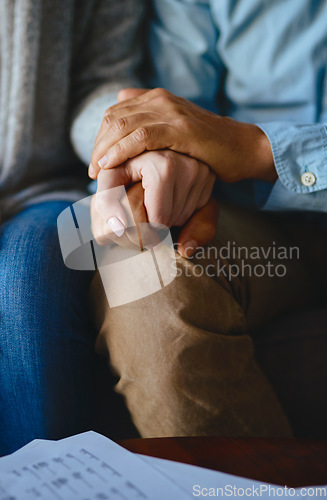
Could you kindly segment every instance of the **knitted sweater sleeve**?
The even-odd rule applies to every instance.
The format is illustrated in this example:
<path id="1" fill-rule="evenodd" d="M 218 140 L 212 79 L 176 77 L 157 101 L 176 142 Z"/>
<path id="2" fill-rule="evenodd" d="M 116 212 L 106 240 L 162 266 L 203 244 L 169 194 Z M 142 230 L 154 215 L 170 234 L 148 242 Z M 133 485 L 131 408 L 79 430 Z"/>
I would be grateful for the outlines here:
<path id="1" fill-rule="evenodd" d="M 109 106 L 115 103 L 117 94 L 120 89 L 128 87 L 137 87 L 141 85 L 137 75 L 142 56 L 142 39 L 141 34 L 144 18 L 146 0 L 99 0 L 94 2 L 94 7 L 88 15 L 88 20 L 84 30 L 84 35 L 77 48 L 72 67 L 72 101 L 73 105 L 70 136 L 75 151 L 84 163 L 88 165 L 90 160 L 95 138 L 100 126 L 104 112 Z"/>

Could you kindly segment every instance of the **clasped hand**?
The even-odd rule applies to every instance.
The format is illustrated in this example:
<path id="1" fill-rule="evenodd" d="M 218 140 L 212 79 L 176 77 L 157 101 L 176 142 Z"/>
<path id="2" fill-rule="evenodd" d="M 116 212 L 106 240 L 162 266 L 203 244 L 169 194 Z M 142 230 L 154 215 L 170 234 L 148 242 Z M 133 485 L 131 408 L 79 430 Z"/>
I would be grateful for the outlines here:
<path id="1" fill-rule="evenodd" d="M 172 226 L 185 226 L 179 236 L 179 251 L 184 257 L 193 254 L 196 247 L 206 243 L 214 236 L 218 214 L 217 203 L 210 198 L 216 176 L 222 182 L 235 182 L 249 177 L 273 181 L 276 177 L 269 141 L 263 132 L 255 125 L 242 123 L 207 111 L 162 89 L 148 91 L 139 89 L 127 89 L 119 93 L 119 103 L 106 110 L 94 147 L 89 172 L 90 178 L 98 178 L 98 191 L 93 204 L 92 224 L 97 234 L 105 232 L 106 238 L 97 236 L 101 244 L 112 234 L 114 240 L 123 235 L 127 226 L 126 214 L 120 200 L 105 194 L 112 188 L 123 185 L 127 187 L 139 183 L 143 189 L 134 190 L 131 199 L 135 200 L 135 192 L 139 198 L 138 209 L 142 214 L 140 220 Z"/>

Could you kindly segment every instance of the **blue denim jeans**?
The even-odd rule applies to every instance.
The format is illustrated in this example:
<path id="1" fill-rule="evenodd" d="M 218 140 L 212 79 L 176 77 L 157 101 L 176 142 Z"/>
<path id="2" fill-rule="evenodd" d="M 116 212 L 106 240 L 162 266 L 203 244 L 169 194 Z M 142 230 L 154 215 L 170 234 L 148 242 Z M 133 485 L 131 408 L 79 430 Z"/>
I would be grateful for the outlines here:
<path id="1" fill-rule="evenodd" d="M 56 439 L 92 428 L 94 407 L 92 382 L 95 363 L 94 348 L 95 332 L 90 320 L 88 305 L 88 292 L 93 273 L 69 270 L 63 263 L 57 233 L 57 217 L 70 203 L 63 201 L 41 203 L 27 208 L 0 226 L 0 455 L 12 452 L 34 438 Z"/>

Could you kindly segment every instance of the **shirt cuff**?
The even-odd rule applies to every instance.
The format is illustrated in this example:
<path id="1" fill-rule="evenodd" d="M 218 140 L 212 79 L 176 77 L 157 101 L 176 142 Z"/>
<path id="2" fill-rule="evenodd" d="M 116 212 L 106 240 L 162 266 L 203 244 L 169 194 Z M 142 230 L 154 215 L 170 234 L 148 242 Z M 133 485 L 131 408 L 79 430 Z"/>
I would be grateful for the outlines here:
<path id="1" fill-rule="evenodd" d="M 289 190 L 298 194 L 308 194 L 327 189 L 327 132 L 326 125 L 321 124 L 307 125 L 299 125 L 290 123 L 274 122 L 269 123 L 256 124 L 266 135 L 270 142 L 273 154 L 275 166 L 280 182 Z"/>
<path id="2" fill-rule="evenodd" d="M 327 213 L 327 190 L 322 190 L 314 192 L 307 196 L 287 189 L 283 183 L 278 179 L 273 186 L 264 204 L 262 204 L 260 208 L 265 211 L 291 211 L 312 212 Z"/>

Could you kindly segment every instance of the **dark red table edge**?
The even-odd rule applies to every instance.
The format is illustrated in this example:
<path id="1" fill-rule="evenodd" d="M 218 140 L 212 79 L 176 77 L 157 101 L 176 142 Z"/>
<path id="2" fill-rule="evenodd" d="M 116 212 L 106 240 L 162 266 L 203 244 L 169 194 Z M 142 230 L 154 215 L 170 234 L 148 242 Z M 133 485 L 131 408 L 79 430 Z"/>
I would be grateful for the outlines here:
<path id="1" fill-rule="evenodd" d="M 321 485 L 327 485 L 327 441 L 300 439 L 234 438 L 210 437 L 170 437 L 164 438 L 133 439 L 121 441 L 118 443 L 132 452 L 182 462 L 249 478 L 260 481 L 292 488 L 304 486 Z"/>

